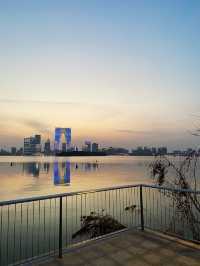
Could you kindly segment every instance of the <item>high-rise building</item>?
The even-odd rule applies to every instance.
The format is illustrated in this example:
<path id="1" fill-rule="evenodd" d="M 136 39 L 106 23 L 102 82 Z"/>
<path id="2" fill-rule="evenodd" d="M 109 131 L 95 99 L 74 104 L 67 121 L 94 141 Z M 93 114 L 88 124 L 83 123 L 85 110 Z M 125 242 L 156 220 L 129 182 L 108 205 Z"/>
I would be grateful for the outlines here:
<path id="1" fill-rule="evenodd" d="M 41 136 L 39 135 L 35 135 L 34 137 L 30 137 L 24 138 L 24 155 L 36 155 L 41 153 Z"/>
<path id="2" fill-rule="evenodd" d="M 35 138 L 35 144 L 41 144 L 41 135 L 35 135 L 34 140 Z"/>
<path id="3" fill-rule="evenodd" d="M 67 148 L 67 144 L 66 143 L 62 143 L 62 152 L 66 152 Z"/>
<path id="4" fill-rule="evenodd" d="M 32 137 L 26 137 L 28 138 L 24 138 L 24 155 L 31 155 L 35 153 L 35 149 L 34 138 Z"/>
<path id="5" fill-rule="evenodd" d="M 153 155 L 156 155 L 157 153 L 157 151 L 156 147 L 152 147 L 152 149 L 151 150 Z"/>
<path id="6" fill-rule="evenodd" d="M 16 155 L 23 155 L 23 148 L 22 147 L 18 149 Z"/>
<path id="7" fill-rule="evenodd" d="M 161 155 L 167 155 L 167 147 L 159 147 L 158 150 L 158 154 Z"/>
<path id="8" fill-rule="evenodd" d="M 50 139 L 48 139 L 44 144 L 44 154 L 49 155 L 51 152 L 51 146 Z"/>
<path id="9" fill-rule="evenodd" d="M 11 153 L 12 155 L 16 155 L 17 151 L 16 147 L 11 147 Z"/>
<path id="10" fill-rule="evenodd" d="M 41 152 L 41 135 L 35 135 L 34 139 L 35 145 L 35 152 L 36 154 L 40 154 Z"/>
<path id="11" fill-rule="evenodd" d="M 67 150 L 70 149 L 71 143 L 71 128 L 55 128 L 55 140 L 54 138 L 55 142 L 54 144 L 55 146 L 55 151 L 59 151 L 60 150 L 61 138 L 64 133 L 64 135 L 67 147 Z"/>
<path id="12" fill-rule="evenodd" d="M 92 143 L 92 152 L 98 152 L 98 145 L 99 147 L 98 143 Z"/>
<path id="13" fill-rule="evenodd" d="M 85 151 L 90 152 L 91 152 L 91 146 L 92 148 L 91 143 L 90 141 L 89 141 L 85 141 Z"/>

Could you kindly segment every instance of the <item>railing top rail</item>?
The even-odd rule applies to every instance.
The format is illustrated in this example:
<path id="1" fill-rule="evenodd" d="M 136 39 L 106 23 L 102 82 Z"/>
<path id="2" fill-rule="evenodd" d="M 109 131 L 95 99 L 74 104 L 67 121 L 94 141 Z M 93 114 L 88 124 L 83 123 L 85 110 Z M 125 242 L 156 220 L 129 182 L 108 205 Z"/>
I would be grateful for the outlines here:
<path id="1" fill-rule="evenodd" d="M 112 191 L 114 190 L 130 188 L 139 187 L 151 188 L 155 189 L 171 191 L 176 192 L 184 192 L 191 193 L 200 194 L 200 191 L 189 190 L 185 189 L 178 189 L 161 186 L 144 184 L 131 184 L 133 185 L 116 186 L 104 188 L 88 190 L 84 190 L 72 192 L 55 194 L 48 195 L 42 196 L 36 196 L 28 198 L 24 198 L 12 200 L 0 201 L 0 206 L 12 205 L 13 204 L 26 203 L 36 201 L 51 199 L 54 199 L 62 197 L 73 196 L 77 195 L 93 193 L 100 192 Z"/>
<path id="2" fill-rule="evenodd" d="M 196 190 L 186 189 L 173 188 L 162 186 L 154 185 L 142 184 L 141 183 L 142 187 L 152 188 L 162 190 L 160 189 L 174 192 L 184 192 L 191 193 L 200 194 L 200 190 Z"/>
<path id="3" fill-rule="evenodd" d="M 127 188 L 138 187 L 142 185 L 140 184 L 133 185 L 133 184 L 131 185 L 117 186 L 102 188 L 98 189 L 84 190 L 72 192 L 63 193 L 46 195 L 42 196 L 36 196 L 28 198 L 24 198 L 12 200 L 4 201 L 0 201 L 0 206 L 7 205 L 15 204 L 19 203 L 23 203 L 27 202 L 43 200 L 57 198 L 71 196 L 73 196 L 81 194 L 86 194 L 98 192 L 103 192 L 115 190 L 119 189 L 123 189 Z"/>

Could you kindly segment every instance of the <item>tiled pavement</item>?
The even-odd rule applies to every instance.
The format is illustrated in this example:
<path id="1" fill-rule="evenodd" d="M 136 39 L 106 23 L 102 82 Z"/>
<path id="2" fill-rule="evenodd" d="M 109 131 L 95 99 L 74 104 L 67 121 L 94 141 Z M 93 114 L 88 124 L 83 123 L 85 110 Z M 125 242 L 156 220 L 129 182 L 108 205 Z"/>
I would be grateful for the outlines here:
<path id="1" fill-rule="evenodd" d="M 137 266 L 158 265 L 162 265 L 171 266 L 175 265 L 186 266 L 184 265 L 193 266 L 200 266 L 200 249 L 193 248 L 168 238 L 146 231 L 143 232 L 134 230 L 122 233 L 111 238 L 109 238 L 96 242 L 92 242 L 78 249 L 70 251 L 64 255 L 62 259 L 54 259 L 38 264 L 33 264 L 36 265 L 48 266 L 59 265 L 75 265 L 79 266 L 88 265 L 104 266 L 123 265 Z"/>

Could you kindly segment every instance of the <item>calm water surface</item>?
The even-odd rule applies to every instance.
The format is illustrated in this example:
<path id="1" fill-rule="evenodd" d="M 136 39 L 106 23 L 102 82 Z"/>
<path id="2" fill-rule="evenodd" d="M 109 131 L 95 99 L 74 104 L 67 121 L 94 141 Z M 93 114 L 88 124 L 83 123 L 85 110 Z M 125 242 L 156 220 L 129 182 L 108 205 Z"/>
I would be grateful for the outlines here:
<path id="1" fill-rule="evenodd" d="M 79 194 L 62 198 L 62 208 L 60 209 L 61 204 L 59 198 L 40 200 L 33 202 L 29 202 L 14 204 L 7 206 L 0 207 L 0 265 L 4 266 L 15 262 L 19 263 L 25 259 L 32 258 L 36 256 L 55 253 L 58 249 L 59 243 L 59 238 L 60 210 L 62 210 L 62 237 L 63 247 L 67 247 L 86 240 L 90 238 L 89 234 L 75 238 L 73 237 L 80 229 L 82 225 L 82 217 L 96 213 L 100 215 L 107 214 L 127 228 L 141 226 L 141 221 L 140 188 L 135 187 L 118 190 Z M 150 176 L 149 164 L 155 159 L 152 157 L 110 156 L 104 157 L 75 157 L 69 158 L 59 157 L 44 157 L 0 157 L 0 200 L 6 200 L 41 195 L 84 190 L 129 184 L 146 183 L 154 184 L 154 180 Z M 165 192 L 154 189 L 147 188 L 143 188 L 143 208 L 145 227 L 164 232 L 170 232 L 178 234 L 188 239 L 193 239 L 192 233 L 188 224 L 179 217 L 178 213 L 175 213 L 174 204 Z M 129 206 L 134 206 L 133 210 Z M 197 220 L 200 218 L 198 213 Z M 197 176 L 199 176 L 199 170 Z"/>
<path id="2" fill-rule="evenodd" d="M 153 159 L 153 157 L 141 157 L 119 156 L 93 157 L 49 157 L 40 156 L 36 157 L 0 157 L 0 200 L 4 200 L 42 195 L 67 192 L 83 190 L 128 184 L 145 183 L 154 183 L 150 176 L 148 165 Z"/>

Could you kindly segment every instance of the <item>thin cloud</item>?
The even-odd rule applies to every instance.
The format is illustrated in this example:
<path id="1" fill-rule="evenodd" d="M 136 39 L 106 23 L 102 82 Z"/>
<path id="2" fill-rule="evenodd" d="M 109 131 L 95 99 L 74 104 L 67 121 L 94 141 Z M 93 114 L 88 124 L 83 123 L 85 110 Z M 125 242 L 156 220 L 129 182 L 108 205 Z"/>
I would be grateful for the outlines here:
<path id="1" fill-rule="evenodd" d="M 38 131 L 42 133 L 46 133 L 50 131 L 51 131 L 50 125 L 48 124 L 42 123 L 36 120 L 32 119 L 22 119 L 21 122 L 26 126 L 33 129 L 33 130 Z"/>
<path id="2" fill-rule="evenodd" d="M 131 134 L 152 134 L 152 132 L 150 131 L 139 131 L 127 129 L 117 129 L 116 131 L 120 133 Z"/>
<path id="3" fill-rule="evenodd" d="M 28 103 L 39 104 L 37 103 L 42 104 L 57 104 L 61 105 L 59 104 L 70 105 L 74 105 L 81 104 L 77 102 L 73 102 L 57 101 L 53 101 L 37 100 L 21 99 L 0 99 L 0 102 L 5 103 Z"/>

